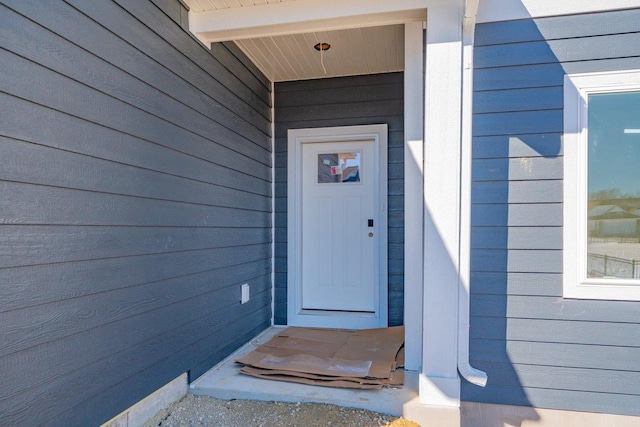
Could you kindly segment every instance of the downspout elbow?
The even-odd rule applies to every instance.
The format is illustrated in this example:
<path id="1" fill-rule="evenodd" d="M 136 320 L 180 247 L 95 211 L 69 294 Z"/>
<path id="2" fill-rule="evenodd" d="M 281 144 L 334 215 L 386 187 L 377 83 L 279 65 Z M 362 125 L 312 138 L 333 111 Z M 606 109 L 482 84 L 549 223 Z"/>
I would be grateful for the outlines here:
<path id="1" fill-rule="evenodd" d="M 464 378 L 469 382 L 477 386 L 484 387 L 486 386 L 488 380 L 488 376 L 485 372 L 475 368 L 470 365 L 468 353 L 459 353 L 458 362 L 458 370 L 460 374 Z"/>

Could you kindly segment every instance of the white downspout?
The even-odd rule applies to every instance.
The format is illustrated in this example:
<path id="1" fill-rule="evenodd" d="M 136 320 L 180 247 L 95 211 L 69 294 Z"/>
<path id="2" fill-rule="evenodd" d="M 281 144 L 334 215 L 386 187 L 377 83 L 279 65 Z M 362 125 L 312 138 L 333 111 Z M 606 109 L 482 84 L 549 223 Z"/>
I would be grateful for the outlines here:
<path id="1" fill-rule="evenodd" d="M 463 23 L 463 49 L 462 104 L 461 163 L 460 250 L 460 274 L 458 298 L 459 311 L 458 330 L 458 370 L 461 376 L 473 384 L 484 387 L 488 378 L 486 373 L 471 366 L 469 360 L 469 328 L 470 306 L 470 242 L 471 184 L 472 140 L 473 67 L 473 49 L 475 26 L 479 0 L 465 0 L 465 11 Z"/>

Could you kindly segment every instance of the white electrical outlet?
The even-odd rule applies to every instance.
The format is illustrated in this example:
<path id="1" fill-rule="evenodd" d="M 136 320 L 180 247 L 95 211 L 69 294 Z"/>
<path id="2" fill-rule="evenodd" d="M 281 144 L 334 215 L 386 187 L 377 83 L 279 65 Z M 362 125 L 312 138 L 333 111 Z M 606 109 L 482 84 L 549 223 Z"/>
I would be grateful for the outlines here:
<path id="1" fill-rule="evenodd" d="M 249 284 L 243 284 L 241 287 L 241 304 L 244 304 L 248 302 L 250 298 L 250 289 Z"/>

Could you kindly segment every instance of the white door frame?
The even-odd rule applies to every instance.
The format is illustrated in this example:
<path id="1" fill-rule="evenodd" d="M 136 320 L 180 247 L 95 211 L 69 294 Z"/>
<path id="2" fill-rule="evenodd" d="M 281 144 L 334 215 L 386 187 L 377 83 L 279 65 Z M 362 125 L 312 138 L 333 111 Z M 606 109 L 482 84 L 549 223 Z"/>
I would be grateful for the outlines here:
<path id="1" fill-rule="evenodd" d="M 388 326 L 388 279 L 387 275 L 388 245 L 387 232 L 388 228 L 387 211 L 387 158 L 388 130 L 386 124 L 322 128 L 300 129 L 288 130 L 287 221 L 287 259 L 287 321 L 289 325 L 313 327 L 313 326 L 349 328 L 356 329 Z M 306 311 L 302 309 L 302 300 L 300 291 L 302 234 L 302 224 L 300 220 L 302 209 L 302 144 L 313 143 L 373 140 L 377 146 L 376 159 L 378 178 L 376 186 L 376 196 L 379 220 L 378 244 L 376 265 L 378 269 L 378 288 L 375 314 L 359 313 L 346 313 L 340 316 L 333 312 Z"/>

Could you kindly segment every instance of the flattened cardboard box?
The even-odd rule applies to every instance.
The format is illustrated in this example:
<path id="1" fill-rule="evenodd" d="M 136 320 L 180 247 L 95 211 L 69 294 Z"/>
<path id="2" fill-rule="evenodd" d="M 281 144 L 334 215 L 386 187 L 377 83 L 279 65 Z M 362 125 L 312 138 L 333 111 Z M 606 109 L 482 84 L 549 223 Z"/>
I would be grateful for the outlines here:
<path id="1" fill-rule="evenodd" d="M 404 383 L 402 371 L 396 371 L 397 365 L 405 362 L 396 358 L 403 358 L 404 327 L 395 327 L 353 331 L 345 330 L 291 327 L 284 330 L 269 341 L 236 362 L 244 365 L 240 372 L 257 377 L 327 386 L 354 388 L 380 388 L 384 386 L 400 386 Z"/>
<path id="2" fill-rule="evenodd" d="M 390 387 L 402 387 L 404 380 L 404 372 L 400 370 L 392 372 L 393 378 L 388 380 L 384 379 L 350 378 L 342 377 L 328 377 L 316 376 L 312 374 L 300 373 L 289 371 L 265 370 L 248 366 L 243 366 L 240 372 L 259 378 L 284 381 L 300 383 L 320 386 L 361 389 L 371 389 L 375 390 L 380 389 L 385 386 Z"/>

